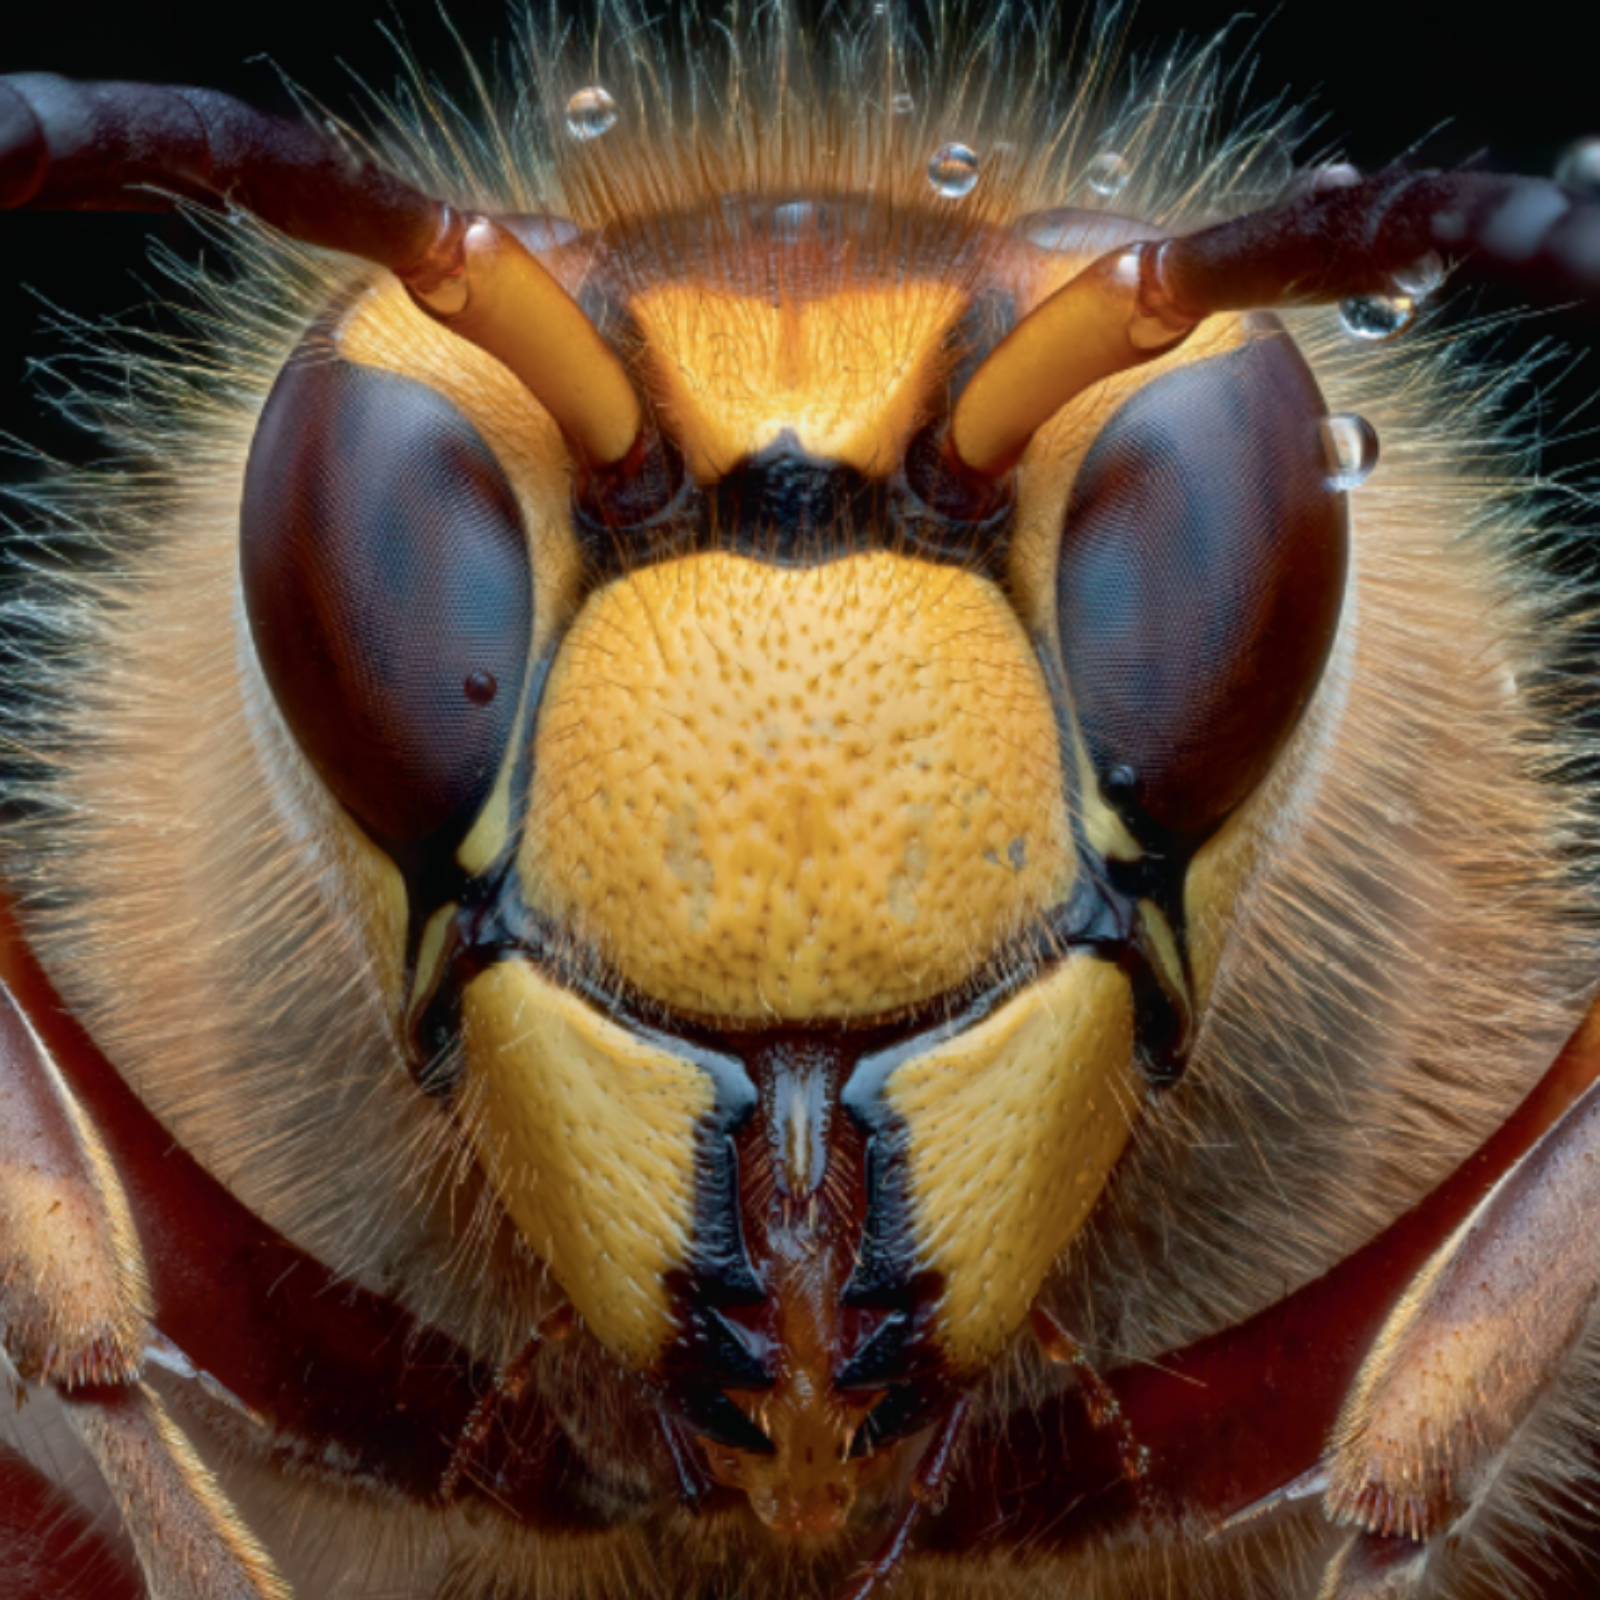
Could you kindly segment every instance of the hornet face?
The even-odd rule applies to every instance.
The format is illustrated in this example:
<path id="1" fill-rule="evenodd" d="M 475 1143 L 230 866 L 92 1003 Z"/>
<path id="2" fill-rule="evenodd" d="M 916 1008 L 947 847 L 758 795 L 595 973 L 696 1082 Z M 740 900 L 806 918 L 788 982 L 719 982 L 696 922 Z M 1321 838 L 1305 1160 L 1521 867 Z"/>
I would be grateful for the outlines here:
<path id="1" fill-rule="evenodd" d="M 1191 162 L 1209 112 L 1203 61 L 1099 127 L 1084 108 L 881 93 L 855 56 L 801 86 L 790 22 L 762 18 L 728 82 L 784 85 L 689 114 L 656 84 L 648 28 L 621 44 L 615 89 L 538 79 L 557 146 L 523 161 L 519 120 L 500 128 L 501 176 L 467 172 L 491 146 L 450 127 L 400 173 L 204 91 L 0 79 L 0 202 L 113 205 L 136 192 L 226 206 L 242 275 L 209 293 L 215 364 L 138 368 L 141 477 L 58 482 L 0 574 L 0 650 L 16 669 L 0 723 L 0 1142 L 0 1346 L 106 1485 L 161 1600 L 384 1594 L 417 1599 L 970 1589 L 1422 1599 L 1507 1482 L 1545 1462 L 1541 1417 L 1566 1425 L 1600 1277 L 1570 1246 L 1590 1205 L 1595 937 L 1583 599 L 1488 456 L 1479 380 L 1405 332 L 1452 263 L 1564 249 L 1548 188 L 1490 174 L 1317 169 L 1267 185 L 1265 136 Z"/>
<path id="2" fill-rule="evenodd" d="M 1139 1125 L 1146 1099 L 1180 1077 L 1206 998 L 1191 925 L 1226 925 L 1241 887 L 1229 826 L 1269 776 L 1316 691 L 1344 601 L 1349 509 L 1330 468 L 1326 406 L 1306 362 L 1275 318 L 1232 318 L 1037 444 L 1039 462 L 974 518 L 938 510 L 942 485 L 918 456 L 968 374 L 1025 314 L 1087 265 L 1105 218 L 1059 216 L 1051 250 L 980 234 L 967 281 L 953 285 L 918 239 L 945 224 L 930 206 L 891 220 L 862 195 L 811 203 L 735 199 L 675 218 L 664 237 L 572 240 L 549 253 L 551 270 L 619 343 L 659 419 L 665 502 L 634 522 L 623 490 L 595 476 L 558 515 L 528 526 L 538 419 L 529 400 L 415 359 L 428 323 L 402 294 L 369 290 L 317 327 L 276 382 L 249 455 L 241 530 L 243 598 L 274 703 L 310 763 L 383 856 L 405 919 L 405 1002 L 417 1085 L 462 1132 L 510 1218 L 597 1342 L 699 1440 L 711 1474 L 786 1532 L 834 1532 L 889 1446 L 939 1420 L 1005 1353 Z M 692 253 L 719 226 L 732 236 L 712 268 Z M 882 287 L 904 259 L 930 261 L 929 274 Z"/>

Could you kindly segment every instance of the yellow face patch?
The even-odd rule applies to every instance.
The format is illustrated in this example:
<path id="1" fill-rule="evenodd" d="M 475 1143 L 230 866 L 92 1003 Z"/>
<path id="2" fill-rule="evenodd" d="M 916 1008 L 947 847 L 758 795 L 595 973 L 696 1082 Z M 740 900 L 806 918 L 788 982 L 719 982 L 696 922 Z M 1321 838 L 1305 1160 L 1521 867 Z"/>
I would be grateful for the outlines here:
<path id="1" fill-rule="evenodd" d="M 490 967 L 471 982 L 463 996 L 463 1039 L 467 1078 L 478 1102 L 466 1120 L 479 1155 L 512 1218 L 601 1342 L 641 1369 L 665 1346 L 672 1328 L 663 1274 L 686 1261 L 692 1218 L 696 1132 L 715 1105 L 715 1085 L 700 1067 L 607 1021 L 524 963 L 511 961 Z"/>
<path id="2" fill-rule="evenodd" d="M 535 742 L 533 797 L 519 865 L 532 902 L 596 947 L 622 977 L 649 996 L 691 1014 L 748 1024 L 852 1018 L 891 1013 L 959 986 L 1029 919 L 1065 898 L 1075 870 L 1053 707 L 1029 642 L 1001 591 L 976 574 L 876 552 L 805 570 L 778 569 L 729 554 L 704 554 L 639 570 L 591 597 L 553 666 Z"/>
<path id="3" fill-rule="evenodd" d="M 949 285 L 927 283 L 896 288 L 847 290 L 809 301 L 786 293 L 775 306 L 765 299 L 716 293 L 702 285 L 669 285 L 637 297 L 630 308 L 649 338 L 652 375 L 660 403 L 697 479 L 711 482 L 744 457 L 768 448 L 785 430 L 793 430 L 804 452 L 881 476 L 896 464 L 905 438 L 940 371 L 942 338 L 965 302 Z"/>
<path id="4" fill-rule="evenodd" d="M 974 1028 L 898 1063 L 887 1080 L 884 1098 L 904 1129 L 918 1263 L 939 1272 L 946 1286 L 939 1310 L 938 1339 L 955 1371 L 977 1372 L 995 1360 L 1028 1312 L 1049 1270 L 1081 1227 L 1129 1137 L 1144 1092 L 1133 1059 L 1133 1011 L 1127 979 L 1112 963 L 1078 955 Z"/>

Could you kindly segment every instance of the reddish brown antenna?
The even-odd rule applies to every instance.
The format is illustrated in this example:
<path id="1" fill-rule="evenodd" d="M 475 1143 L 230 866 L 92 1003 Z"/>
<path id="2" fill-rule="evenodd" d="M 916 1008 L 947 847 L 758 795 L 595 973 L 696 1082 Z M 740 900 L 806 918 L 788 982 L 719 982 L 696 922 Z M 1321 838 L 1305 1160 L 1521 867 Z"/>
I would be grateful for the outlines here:
<path id="1" fill-rule="evenodd" d="M 452 207 L 303 126 L 267 115 L 225 94 L 203 90 L 117 82 L 79 83 L 46 73 L 0 77 L 0 208 L 168 209 L 182 201 L 244 209 L 293 239 L 361 257 L 395 272 L 427 313 L 505 363 L 552 414 L 585 467 L 611 467 L 625 460 L 643 433 L 644 411 L 625 369 L 572 298 L 512 235 L 491 220 L 462 218 Z"/>
<path id="2" fill-rule="evenodd" d="M 1019 322 L 974 373 L 951 416 L 941 443 L 944 482 L 967 485 L 973 499 L 1017 462 L 1038 427 L 1077 394 L 1116 372 L 1126 371 L 1175 346 L 1196 324 L 1215 313 L 1317 304 L 1410 293 L 1417 278 L 1438 278 L 1446 259 L 1468 260 L 1475 281 L 1505 280 L 1541 290 L 1543 299 L 1600 296 L 1600 205 L 1551 181 L 1482 173 L 1390 170 L 1367 179 L 1314 183 L 1292 200 L 1180 238 L 1128 247 L 1098 259 Z"/>

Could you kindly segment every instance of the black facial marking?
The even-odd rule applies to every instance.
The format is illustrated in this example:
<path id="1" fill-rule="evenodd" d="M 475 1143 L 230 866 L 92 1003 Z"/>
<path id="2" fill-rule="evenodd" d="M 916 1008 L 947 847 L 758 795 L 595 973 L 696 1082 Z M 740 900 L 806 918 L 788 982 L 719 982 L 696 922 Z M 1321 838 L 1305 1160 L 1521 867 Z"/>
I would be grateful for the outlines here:
<path id="1" fill-rule="evenodd" d="M 619 522 L 582 492 L 573 501 L 574 529 L 594 586 L 645 566 L 708 551 L 730 551 L 778 568 L 817 567 L 860 552 L 881 549 L 980 572 L 998 580 L 1004 572 L 1012 511 L 1008 485 L 986 495 L 979 520 L 962 520 L 931 505 L 912 485 L 910 468 L 883 480 L 869 478 L 853 467 L 808 454 L 790 431 L 761 453 L 744 459 L 708 489 L 684 478 L 669 506 L 636 523 Z"/>
<path id="2" fill-rule="evenodd" d="M 784 567 L 816 565 L 871 546 L 885 524 L 885 490 L 853 468 L 807 455 L 794 434 L 787 430 L 768 449 L 748 458 L 718 484 L 712 497 L 712 529 L 717 545 Z"/>

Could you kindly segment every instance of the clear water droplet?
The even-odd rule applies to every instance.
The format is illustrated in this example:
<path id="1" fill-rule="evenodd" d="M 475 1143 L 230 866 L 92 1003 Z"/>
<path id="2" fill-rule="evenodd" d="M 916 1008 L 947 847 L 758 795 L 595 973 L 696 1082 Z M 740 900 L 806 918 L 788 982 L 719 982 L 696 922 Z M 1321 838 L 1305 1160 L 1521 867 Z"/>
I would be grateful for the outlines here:
<path id="1" fill-rule="evenodd" d="M 927 170 L 928 181 L 935 191 L 946 198 L 957 199 L 970 194 L 978 180 L 978 157 L 971 148 L 959 143 L 947 143 L 938 148 L 929 162 Z"/>
<path id="2" fill-rule="evenodd" d="M 1415 317 L 1415 303 L 1407 296 L 1356 296 L 1343 302 L 1339 309 L 1340 323 L 1350 337 L 1366 341 L 1380 341 L 1391 337 L 1403 330 Z"/>
<path id="3" fill-rule="evenodd" d="M 1351 163 L 1337 162 L 1325 164 L 1309 169 L 1305 175 L 1305 181 L 1308 192 L 1321 194 L 1355 186 L 1362 181 L 1359 169 Z"/>
<path id="4" fill-rule="evenodd" d="M 891 108 L 894 115 L 899 116 L 910 115 L 915 109 L 915 101 L 913 96 L 905 91 L 894 95 L 891 102 Z"/>
<path id="5" fill-rule="evenodd" d="M 610 92 L 601 86 L 595 85 L 578 90 L 569 97 L 565 108 L 566 126 L 571 137 L 580 141 L 589 141 L 604 135 L 616 124 L 618 117 L 616 102 Z"/>
<path id="6" fill-rule="evenodd" d="M 1120 194 L 1126 187 L 1131 175 L 1131 166 L 1121 154 L 1116 152 L 1102 152 L 1089 162 L 1086 174 L 1090 188 L 1103 197 L 1110 198 Z"/>
<path id="7" fill-rule="evenodd" d="M 1559 159 L 1554 174 L 1556 181 L 1590 197 L 1600 197 L 1600 137 L 1590 136 L 1579 139 L 1568 146 Z"/>
<path id="8" fill-rule="evenodd" d="M 1365 418 L 1355 413 L 1339 413 L 1325 418 L 1322 424 L 1323 439 L 1330 465 L 1329 486 L 1342 491 L 1355 489 L 1365 482 L 1377 464 L 1379 453 L 1379 441 L 1375 430 Z"/>
<path id="9" fill-rule="evenodd" d="M 1425 299 L 1439 287 L 1444 277 L 1444 263 L 1438 252 L 1430 250 L 1413 262 L 1392 274 L 1393 285 L 1400 295 L 1409 299 L 1415 304 Z"/>
<path id="10" fill-rule="evenodd" d="M 770 214 L 770 227 L 774 239 L 784 242 L 795 242 L 805 235 L 808 230 L 815 232 L 816 222 L 816 208 L 809 202 L 795 201 L 774 206 Z"/>

